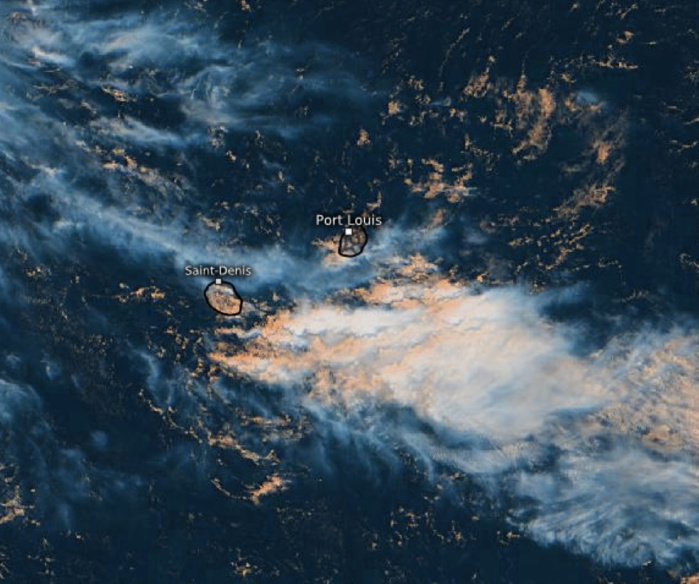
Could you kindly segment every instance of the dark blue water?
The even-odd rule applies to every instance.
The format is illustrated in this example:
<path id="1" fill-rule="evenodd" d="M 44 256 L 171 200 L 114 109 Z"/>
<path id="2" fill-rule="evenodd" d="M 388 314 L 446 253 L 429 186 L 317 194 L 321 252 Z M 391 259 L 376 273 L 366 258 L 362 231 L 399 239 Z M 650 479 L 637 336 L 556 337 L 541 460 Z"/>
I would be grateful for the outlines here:
<path id="1" fill-rule="evenodd" d="M 672 582 L 697 569 L 693 490 L 676 507 L 660 493 L 658 507 L 678 514 L 662 545 L 637 508 L 609 553 L 589 541 L 587 525 L 546 536 L 527 528 L 540 510 L 504 483 L 495 497 L 487 476 L 465 472 L 400 440 L 395 428 L 414 428 L 450 450 L 478 454 L 491 442 L 437 425 L 406 404 L 377 404 L 379 424 L 363 427 L 360 412 L 316 409 L 303 399 L 314 387 L 295 389 L 223 372 L 210 358 L 220 340 L 216 328 L 238 324 L 217 320 L 200 296 L 208 281 L 182 276 L 185 264 L 250 264 L 256 276 L 235 283 L 254 311 L 241 326 L 250 331 L 279 311 L 374 281 L 384 257 L 423 254 L 452 282 L 542 290 L 581 286 L 575 298 L 546 303 L 546 318 L 579 328 L 581 355 L 638 330 L 664 334 L 682 321 L 692 333 L 699 289 L 699 206 L 697 202 L 697 38 L 687 26 L 698 14 L 691 4 L 600 2 L 594 6 L 497 2 L 192 2 L 10 1 L 3 4 L 0 70 L 0 200 L 2 220 L 0 401 L 1 477 L 0 573 L 10 582 L 266 582 L 409 583 Z M 313 226 L 315 212 L 363 211 L 376 200 L 387 225 L 408 236 L 332 277 L 323 272 L 314 239 L 331 235 Z M 555 444 L 534 464 L 516 470 L 537 477 L 563 463 Z M 660 468 L 693 457 L 691 444 L 679 453 L 652 453 Z M 244 354 L 244 334 L 225 341 Z M 370 144 L 359 147 L 360 129 L 368 133 Z M 436 236 L 420 231 L 436 220 Z"/>

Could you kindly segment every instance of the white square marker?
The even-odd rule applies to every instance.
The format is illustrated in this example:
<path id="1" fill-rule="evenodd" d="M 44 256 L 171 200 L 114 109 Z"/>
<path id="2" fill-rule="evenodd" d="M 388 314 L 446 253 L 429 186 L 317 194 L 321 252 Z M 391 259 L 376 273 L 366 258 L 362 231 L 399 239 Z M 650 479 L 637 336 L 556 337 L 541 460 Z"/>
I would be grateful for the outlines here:
<path id="1" fill-rule="evenodd" d="M 219 285 L 222 284 L 222 280 L 219 278 L 218 277 L 215 281 L 215 284 Z"/>
<path id="2" fill-rule="evenodd" d="M 353 232 L 352 228 L 346 228 L 345 231 L 345 235 L 350 236 L 351 236 Z"/>

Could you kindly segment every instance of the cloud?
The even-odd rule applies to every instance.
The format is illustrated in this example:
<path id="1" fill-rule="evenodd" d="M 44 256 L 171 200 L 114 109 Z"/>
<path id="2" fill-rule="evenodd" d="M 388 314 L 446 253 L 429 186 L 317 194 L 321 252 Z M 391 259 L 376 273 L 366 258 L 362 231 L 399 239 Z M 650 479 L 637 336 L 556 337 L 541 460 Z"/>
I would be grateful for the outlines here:
<path id="1" fill-rule="evenodd" d="M 55 67 L 73 80 L 72 94 L 81 93 L 97 112 L 105 115 L 99 125 L 109 128 L 125 143 L 134 138 L 145 147 L 152 141 L 156 147 L 206 143 L 208 126 L 250 133 L 257 131 L 293 139 L 317 128 L 325 128 L 349 108 L 360 108 L 372 99 L 372 93 L 360 80 L 358 59 L 339 48 L 314 42 L 287 44 L 267 38 L 256 38 L 253 30 L 246 42 L 223 41 L 214 21 L 199 13 L 187 18 L 158 9 L 148 13 L 118 11 L 107 18 L 92 17 L 77 5 L 74 12 L 66 11 L 62 3 L 40 2 L 34 8 L 33 13 L 12 30 L 13 50 L 23 49 L 38 66 Z M 172 116 L 167 122 L 173 126 L 165 130 L 147 126 L 148 111 L 120 127 L 114 120 L 114 112 L 92 97 L 90 90 L 107 91 L 123 102 L 144 98 L 155 104 L 166 99 L 185 120 Z M 171 132 L 176 129 L 181 135 L 181 141 L 174 140 Z"/>
<path id="2" fill-rule="evenodd" d="M 345 432 L 379 432 L 388 445 L 397 439 L 427 460 L 462 470 L 481 482 L 514 525 L 543 544 L 561 544 L 609 564 L 637 566 L 651 560 L 672 568 L 699 547 L 699 469 L 695 462 L 699 440 L 697 429 L 699 372 L 696 362 L 699 339 L 689 328 L 672 328 L 664 332 L 650 329 L 617 337 L 602 348 L 589 348 L 581 330 L 543 317 L 546 306 L 562 296 L 554 291 L 534 297 L 521 288 L 492 289 L 477 294 L 467 286 L 432 275 L 419 278 L 384 279 L 355 291 L 358 302 L 349 305 L 332 300 L 310 301 L 272 315 L 260 329 L 233 331 L 243 343 L 227 349 L 220 343 L 209 357 L 234 376 L 247 378 L 294 393 L 322 421 L 337 425 L 336 411 L 345 412 Z M 411 409 L 419 422 L 386 414 L 394 406 Z"/>
<path id="3" fill-rule="evenodd" d="M 74 506 L 86 502 L 90 497 L 91 491 L 90 476 L 85 458 L 79 448 L 67 448 L 60 445 L 44 416 L 41 399 L 32 387 L 0 379 L 0 445 L 3 455 L 1 499 L 5 510 L 0 518 L 0 524 L 24 517 L 29 509 L 34 517 L 40 517 L 49 528 L 70 529 L 74 528 Z M 109 486 L 100 492 L 107 496 Z"/>
<path id="4" fill-rule="evenodd" d="M 244 217 L 232 222 L 222 221 L 216 231 L 207 215 L 219 212 L 199 189 L 200 168 L 218 168 L 226 150 L 212 144 L 211 127 L 224 136 L 234 132 L 253 134 L 258 131 L 292 139 L 347 114 L 347 107 L 361 107 L 373 98 L 362 83 L 356 59 L 340 48 L 312 42 L 289 45 L 266 37 L 239 44 L 221 38 L 209 16 L 198 12 L 187 19 L 180 13 L 156 9 L 145 14 L 121 8 L 89 11 L 82 2 L 44 1 L 30 3 L 8 2 L 0 10 L 7 23 L 0 47 L 0 120 L 6 130 L 0 137 L 0 186 L 5 194 L 0 209 L 6 219 L 0 241 L 5 250 L 20 248 L 32 261 L 56 265 L 68 256 L 80 262 L 80 253 L 95 246 L 112 248 L 128 260 L 155 258 L 176 273 L 189 263 L 251 264 L 257 260 L 256 276 L 242 285 L 252 288 L 275 284 L 303 287 L 303 281 L 290 280 L 287 272 L 300 264 L 290 252 L 279 249 L 277 255 L 237 246 Z M 182 278 L 182 285 L 198 292 L 202 282 Z M 26 211 L 39 199 L 44 212 L 36 216 Z M 269 177 L 281 169 L 269 166 Z M 300 116 L 298 107 L 311 112 Z"/>
<path id="5" fill-rule="evenodd" d="M 278 310 L 258 328 L 232 327 L 220 333 L 208 357 L 231 375 L 282 389 L 287 400 L 313 412 L 323 431 L 363 435 L 381 444 L 388 456 L 396 439 L 431 463 L 447 464 L 470 474 L 500 503 L 514 525 L 544 544 L 558 543 L 611 564 L 638 565 L 650 559 L 672 567 L 699 548 L 699 491 L 696 460 L 699 421 L 697 355 L 699 343 L 690 323 L 663 331 L 652 328 L 617 338 L 592 351 L 580 330 L 548 320 L 542 313 L 557 293 L 534 297 L 518 287 L 476 291 L 444 277 L 419 254 L 432 246 L 439 233 L 413 233 L 414 241 L 406 241 L 398 227 L 383 227 L 362 256 L 353 261 L 321 263 L 311 252 L 305 259 L 276 245 L 257 250 L 231 246 L 223 234 L 198 227 L 184 208 L 202 196 L 156 163 L 150 168 L 135 152 L 153 152 L 187 165 L 186 153 L 207 151 L 211 124 L 232 132 L 266 131 L 288 141 L 331 123 L 347 106 L 360 107 L 371 98 L 348 56 L 337 48 L 309 43 L 293 47 L 270 41 L 233 47 L 212 33 L 211 22 L 125 13 L 90 19 L 85 13 L 60 9 L 65 3 L 39 2 L 14 26 L 7 29 L 0 57 L 0 119 L 7 131 L 0 136 L 3 226 L 0 240 L 6 251 L 18 247 L 39 259 L 79 259 L 80 245 L 108 244 L 130 258 L 163 257 L 178 271 L 187 263 L 249 263 L 258 274 L 240 287 L 286 286 L 298 300 L 295 308 Z M 88 499 L 93 472 L 79 449 L 60 447 L 43 415 L 38 393 L 30 387 L 2 381 L 0 385 L 0 432 L 31 484 L 41 485 L 36 498 L 42 510 L 55 509 L 60 526 L 71 527 L 71 504 Z M 145 354 L 147 384 L 157 408 L 176 407 L 183 416 L 198 414 L 213 397 L 182 370 L 169 380 L 152 357 Z M 178 114 L 165 127 L 135 106 L 118 118 L 121 102 L 167 100 Z M 23 207 L 37 196 L 45 196 L 52 213 L 34 221 Z M 386 415 L 393 406 L 411 410 L 415 417 Z M 17 289 L 8 272 L 3 274 L 2 290 Z M 253 456 L 236 442 L 236 451 Z M 192 278 L 182 285 L 198 288 Z M 105 441 L 93 436 L 94 448 Z"/>

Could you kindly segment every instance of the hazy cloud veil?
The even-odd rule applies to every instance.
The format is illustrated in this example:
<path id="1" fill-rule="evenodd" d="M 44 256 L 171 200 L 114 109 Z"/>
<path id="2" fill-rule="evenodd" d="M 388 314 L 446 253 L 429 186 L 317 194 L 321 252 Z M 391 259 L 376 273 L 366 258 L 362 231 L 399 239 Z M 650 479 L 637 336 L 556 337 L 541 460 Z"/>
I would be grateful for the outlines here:
<path id="1" fill-rule="evenodd" d="M 96 1 L 105 13 L 85 18 L 79 1 L 4 2 L 0 64 L 0 252 L 13 259 L 0 274 L 1 327 L 8 338 L 0 378 L 0 429 L 8 458 L 19 467 L 20 485 L 43 484 L 31 503 L 64 530 L 75 526 L 73 506 L 141 489 L 144 477 L 86 461 L 85 451 L 105 449 L 111 437 L 92 427 L 80 445 L 55 434 L 43 405 L 59 386 L 84 391 L 79 363 L 66 367 L 45 345 L 33 362 L 23 363 L 13 321 L 16 312 L 36 309 L 24 278 L 30 266 L 45 266 L 33 276 L 69 281 L 76 275 L 59 271 L 66 258 L 87 258 L 92 248 L 108 251 L 95 270 L 106 280 L 120 281 L 119 267 L 145 264 L 171 282 L 165 315 L 200 300 L 201 280 L 179 277 L 185 263 L 238 263 L 242 256 L 256 274 L 239 285 L 251 305 L 250 320 L 217 322 L 184 347 L 190 353 L 168 366 L 148 341 L 153 333 L 139 321 L 136 333 L 118 342 L 151 408 L 175 427 L 196 426 L 200 447 L 229 445 L 248 460 L 273 460 L 273 454 L 252 452 L 286 436 L 275 428 L 263 437 L 227 418 L 241 442 L 226 441 L 204 423 L 230 403 L 252 401 L 224 384 L 205 386 L 200 358 L 216 364 L 232 383 L 254 383 L 281 393 L 280 403 L 310 412 L 320 431 L 371 435 L 389 457 L 398 444 L 430 464 L 446 465 L 470 475 L 505 512 L 509 523 L 544 544 L 560 544 L 608 564 L 638 567 L 651 560 L 668 569 L 699 558 L 699 414 L 696 322 L 675 314 L 661 325 L 633 327 L 598 346 L 590 341 L 582 324 L 560 322 L 546 315 L 548 306 L 586 295 L 584 287 L 561 288 L 534 295 L 525 285 L 484 286 L 449 276 L 440 262 L 440 226 L 403 224 L 400 216 L 373 234 L 370 247 L 357 259 L 337 261 L 333 250 L 315 249 L 298 255 L 270 237 L 260 246 L 241 245 L 232 222 L 213 227 L 201 218 L 213 208 L 201 193 L 196 160 L 213 155 L 228 132 L 262 133 L 288 145 L 333 126 L 346 104 L 359 108 L 373 99 L 373 90 L 363 85 L 348 51 L 318 42 L 290 46 L 271 38 L 235 47 L 213 34 L 208 19 L 200 22 L 158 12 L 118 11 Z M 84 321 L 101 331 L 122 326 L 124 314 L 106 305 L 111 293 L 95 294 Z M 270 181 L 286 169 L 264 159 L 260 171 Z M 311 118 L 298 114 L 303 98 L 323 104 Z M 386 413 L 393 405 L 409 409 L 415 417 L 393 417 Z M 269 288 L 281 291 L 287 304 L 271 302 Z M 168 122 L 143 112 L 161 110 Z"/>

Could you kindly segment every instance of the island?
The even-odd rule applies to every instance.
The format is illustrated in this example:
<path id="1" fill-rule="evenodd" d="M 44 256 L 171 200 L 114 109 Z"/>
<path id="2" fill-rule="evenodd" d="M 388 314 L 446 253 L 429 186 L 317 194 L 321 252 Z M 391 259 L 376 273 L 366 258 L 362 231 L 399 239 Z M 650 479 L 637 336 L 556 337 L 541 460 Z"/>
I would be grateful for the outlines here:
<path id="1" fill-rule="evenodd" d="M 232 283 L 220 279 L 216 279 L 207 286 L 204 292 L 204 296 L 208 305 L 217 313 L 227 316 L 235 316 L 241 313 L 243 305 L 243 300 Z"/>

